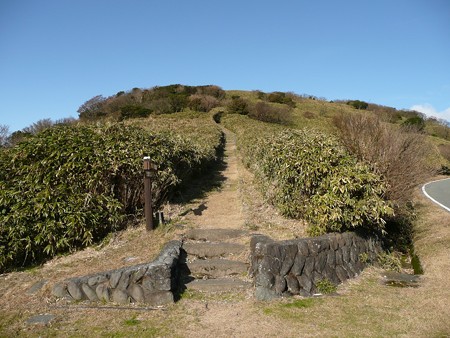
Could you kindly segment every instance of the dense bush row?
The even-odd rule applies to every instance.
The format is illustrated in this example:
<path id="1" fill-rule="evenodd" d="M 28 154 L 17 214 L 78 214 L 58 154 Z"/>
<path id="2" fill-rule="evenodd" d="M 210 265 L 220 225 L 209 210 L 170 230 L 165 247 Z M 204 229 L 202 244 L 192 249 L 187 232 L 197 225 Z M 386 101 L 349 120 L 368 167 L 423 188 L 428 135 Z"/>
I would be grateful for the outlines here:
<path id="1" fill-rule="evenodd" d="M 111 231 L 123 226 L 126 215 L 135 214 L 142 206 L 142 156 L 150 156 L 159 168 L 153 183 L 153 203 L 157 207 L 166 199 L 169 193 L 193 171 L 200 169 L 215 159 L 216 149 L 210 149 L 220 145 L 221 134 L 215 130 L 211 137 L 215 140 L 207 146 L 194 140 L 187 140 L 181 136 L 175 137 L 163 132 L 150 132 L 138 127 L 116 124 L 102 127 L 86 126 L 55 126 L 26 139 L 16 146 L 0 151 L 0 271 L 19 266 L 93 243 Z M 199 126 L 198 133 L 209 134 Z"/>
<path id="2" fill-rule="evenodd" d="M 122 120 L 131 118 L 146 117 L 151 113 L 160 114 L 169 114 L 183 111 L 187 108 L 197 111 L 206 112 L 219 105 L 219 103 L 225 96 L 225 92 L 220 87 L 211 85 L 203 86 L 188 86 L 176 84 L 167 86 L 157 87 L 146 89 L 135 88 L 128 92 L 121 91 L 111 97 L 96 96 L 85 102 L 78 110 L 80 119 L 85 120 L 95 120 L 105 118 L 109 118 L 115 120 Z"/>
<path id="3" fill-rule="evenodd" d="M 226 106 L 228 113 L 233 114 L 247 115 L 253 119 L 265 122 L 288 125 L 292 123 L 292 105 L 286 104 L 281 104 L 278 102 L 274 103 L 270 103 L 263 101 L 259 101 L 255 103 L 252 103 L 238 96 L 233 96 Z"/>
<path id="4" fill-rule="evenodd" d="M 362 227 L 366 227 L 376 231 L 383 230 L 385 217 L 392 214 L 392 209 L 384 199 L 386 187 L 380 176 L 372 172 L 368 166 L 358 162 L 346 152 L 333 137 L 314 130 L 302 130 L 296 131 L 283 128 L 278 128 L 237 115 L 228 115 L 222 119 L 226 126 L 236 132 L 240 149 L 243 153 L 248 166 L 255 174 L 265 196 L 286 216 L 306 219 L 310 225 L 310 233 L 316 235 L 331 231 L 342 231 Z"/>

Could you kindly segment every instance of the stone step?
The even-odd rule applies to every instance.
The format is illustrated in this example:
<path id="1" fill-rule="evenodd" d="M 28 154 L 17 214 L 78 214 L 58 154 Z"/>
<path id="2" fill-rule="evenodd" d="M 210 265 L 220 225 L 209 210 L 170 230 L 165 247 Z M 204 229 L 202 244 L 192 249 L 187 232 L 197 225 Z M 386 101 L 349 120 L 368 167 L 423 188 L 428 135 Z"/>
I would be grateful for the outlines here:
<path id="1" fill-rule="evenodd" d="M 221 257 L 231 255 L 237 255 L 242 253 L 246 250 L 246 246 L 240 244 L 234 243 L 228 243 L 224 242 L 220 243 L 212 243 L 206 242 L 202 243 L 188 242 L 189 243 L 184 243 L 182 247 L 188 255 L 192 255 L 200 258 L 204 258 Z"/>
<path id="2" fill-rule="evenodd" d="M 194 261 L 187 264 L 189 270 L 191 275 L 196 278 L 201 278 L 205 276 L 209 278 L 216 278 L 228 276 L 239 275 L 246 275 L 248 269 L 248 265 L 243 262 L 224 259 L 219 259 L 215 258 L 213 259 L 198 259 Z"/>
<path id="3" fill-rule="evenodd" d="M 251 283 L 242 280 L 236 279 L 228 279 L 222 278 L 224 279 L 205 279 L 207 280 L 200 279 L 196 279 L 186 284 L 187 290 L 193 290 L 203 292 L 222 292 L 239 291 L 247 289 L 251 287 Z"/>
<path id="4" fill-rule="evenodd" d="M 209 241 L 213 242 L 224 241 L 230 239 L 238 238 L 244 236 L 248 234 L 246 231 L 238 229 L 189 229 L 185 236 L 189 239 L 203 241 Z"/>

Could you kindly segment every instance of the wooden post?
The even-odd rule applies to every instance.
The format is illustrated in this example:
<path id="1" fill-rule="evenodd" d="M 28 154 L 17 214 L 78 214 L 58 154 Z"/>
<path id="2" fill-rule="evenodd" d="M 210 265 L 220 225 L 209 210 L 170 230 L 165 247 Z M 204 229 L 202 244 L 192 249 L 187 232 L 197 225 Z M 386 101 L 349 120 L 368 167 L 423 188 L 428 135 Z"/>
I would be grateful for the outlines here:
<path id="1" fill-rule="evenodd" d="M 147 155 L 144 159 L 144 204 L 145 202 L 144 209 L 146 222 L 146 226 L 147 232 L 154 229 L 153 219 L 152 200 L 151 187 L 152 165 L 150 159 Z"/>

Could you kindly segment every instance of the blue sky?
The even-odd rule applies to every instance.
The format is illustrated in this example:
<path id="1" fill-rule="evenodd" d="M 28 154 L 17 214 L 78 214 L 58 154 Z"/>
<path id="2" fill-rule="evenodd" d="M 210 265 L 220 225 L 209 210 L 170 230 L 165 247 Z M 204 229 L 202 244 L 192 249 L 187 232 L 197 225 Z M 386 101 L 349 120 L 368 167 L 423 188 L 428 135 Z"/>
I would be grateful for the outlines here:
<path id="1" fill-rule="evenodd" d="M 402 109 L 415 109 L 450 121 L 450 1 L 446 0 L 295 0 L 259 1 L 167 0 L 0 0 L 0 124 L 9 125 L 11 131 L 19 130 L 43 118 L 77 117 L 77 110 L 82 103 L 99 94 L 106 96 L 135 87 L 146 88 L 177 83 L 189 85 L 215 84 L 227 89 L 274 91 L 289 91 L 332 99 L 358 99 Z"/>

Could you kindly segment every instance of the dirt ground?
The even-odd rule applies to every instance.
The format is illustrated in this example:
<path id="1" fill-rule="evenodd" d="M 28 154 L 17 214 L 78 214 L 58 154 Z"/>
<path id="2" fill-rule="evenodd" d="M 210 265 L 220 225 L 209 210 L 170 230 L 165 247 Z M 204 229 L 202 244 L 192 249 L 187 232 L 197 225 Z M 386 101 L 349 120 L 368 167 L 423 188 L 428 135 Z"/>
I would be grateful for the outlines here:
<path id="1" fill-rule="evenodd" d="M 381 270 L 371 266 L 358 277 L 339 286 L 336 295 L 304 299 L 296 297 L 267 302 L 256 301 L 251 290 L 233 293 L 206 294 L 190 291 L 183 294 L 181 299 L 173 305 L 157 308 L 150 308 L 140 305 L 126 307 L 107 304 L 69 303 L 51 297 L 51 287 L 57 282 L 67 278 L 151 261 L 168 240 L 181 238 L 189 227 L 218 228 L 242 228 L 281 239 L 305 236 L 305 228 L 302 222 L 286 220 L 265 203 L 254 187 L 252 175 L 243 167 L 237 155 L 233 135 L 227 132 L 227 144 L 222 186 L 186 205 L 168 205 L 165 212 L 172 217 L 172 222 L 150 233 L 145 231 L 143 224 L 111 236 L 100 245 L 49 261 L 41 266 L 17 272 L 0 275 L 0 337 L 42 337 L 46 336 L 69 337 L 313 337 L 369 337 L 388 336 L 411 337 L 450 337 L 450 213 L 440 209 L 417 192 L 417 199 L 421 215 L 417 222 L 415 247 L 425 271 L 418 288 L 395 288 L 381 284 Z M 36 315 L 53 315 L 52 320 L 45 324 L 28 322 Z M 40 288 L 32 289 L 41 282 L 45 284 Z"/>

